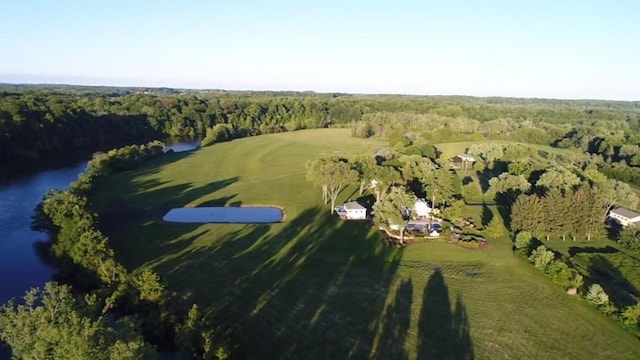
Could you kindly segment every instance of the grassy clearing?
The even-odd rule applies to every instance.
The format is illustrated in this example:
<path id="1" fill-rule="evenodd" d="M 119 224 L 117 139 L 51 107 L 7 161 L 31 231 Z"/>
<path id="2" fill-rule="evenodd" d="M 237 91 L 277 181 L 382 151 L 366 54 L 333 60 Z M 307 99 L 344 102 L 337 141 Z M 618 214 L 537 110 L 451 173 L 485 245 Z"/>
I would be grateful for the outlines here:
<path id="1" fill-rule="evenodd" d="M 187 292 L 217 320 L 240 326 L 247 345 L 240 357 L 263 358 L 267 354 L 274 358 L 447 358 L 474 355 L 478 358 L 588 358 L 631 359 L 640 352 L 640 342 L 577 298 L 571 297 L 511 253 L 509 239 L 492 240 L 489 247 L 478 252 L 436 242 L 413 245 L 401 251 L 384 245 L 378 232 L 366 222 L 344 222 L 329 214 L 329 207 L 321 205 L 321 190 L 310 187 L 305 178 L 305 161 L 323 154 L 366 153 L 383 146 L 375 141 L 353 139 L 345 128 L 277 134 L 244 139 L 158 160 L 147 167 L 108 178 L 94 198 L 119 259 L 130 269 L 147 266 L 155 268 L 168 282 L 172 289 Z M 211 204 L 226 205 L 272 204 L 286 208 L 286 222 L 272 225 L 200 225 L 163 223 L 160 219 L 165 209 L 176 206 L 202 206 Z M 352 188 L 339 199 L 357 198 Z M 470 216 L 482 216 L 474 210 Z"/>
<path id="2" fill-rule="evenodd" d="M 567 154 L 582 154 L 576 151 L 577 150 L 557 148 L 545 145 L 521 143 L 505 140 L 485 140 L 483 141 L 469 141 L 461 142 L 441 143 L 433 144 L 437 149 L 447 155 L 454 156 L 457 154 L 463 154 L 470 146 L 481 142 L 484 143 L 507 144 L 520 144 L 528 147 L 528 148 L 537 150 L 537 152 L 532 153 L 529 155 L 535 156 L 546 157 L 550 154 L 558 155 Z"/>

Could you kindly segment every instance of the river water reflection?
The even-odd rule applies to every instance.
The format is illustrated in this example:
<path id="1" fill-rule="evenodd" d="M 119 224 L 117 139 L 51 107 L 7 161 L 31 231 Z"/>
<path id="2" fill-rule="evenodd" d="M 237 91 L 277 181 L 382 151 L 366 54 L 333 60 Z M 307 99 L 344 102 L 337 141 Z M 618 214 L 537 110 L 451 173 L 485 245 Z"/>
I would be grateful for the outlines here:
<path id="1" fill-rule="evenodd" d="M 37 241 L 46 240 L 48 235 L 43 233 L 35 232 L 30 229 L 33 210 L 47 192 L 52 189 L 64 190 L 69 188 L 70 184 L 77 179 L 78 175 L 85 170 L 87 161 L 82 161 L 60 169 L 43 171 L 34 175 L 21 177 L 0 185 L 0 304 L 14 297 L 21 297 L 29 288 L 42 285 L 51 279 L 53 270 L 41 262 L 35 252 L 33 246 Z M 199 141 L 181 141 L 172 143 L 166 147 L 177 152 L 193 150 L 199 146 Z"/>

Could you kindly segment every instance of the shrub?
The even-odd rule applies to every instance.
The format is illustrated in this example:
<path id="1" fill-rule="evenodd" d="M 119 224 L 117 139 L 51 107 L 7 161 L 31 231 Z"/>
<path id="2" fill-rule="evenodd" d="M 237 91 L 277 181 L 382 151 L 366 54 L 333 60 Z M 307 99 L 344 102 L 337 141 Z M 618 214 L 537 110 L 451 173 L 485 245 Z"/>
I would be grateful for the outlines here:
<path id="1" fill-rule="evenodd" d="M 625 324 L 631 326 L 638 326 L 640 323 L 640 304 L 636 304 L 636 305 L 626 307 L 622 313 L 622 317 Z"/>
<path id="2" fill-rule="evenodd" d="M 352 136 L 358 138 L 367 138 L 375 134 L 374 133 L 372 126 L 368 123 L 364 121 L 358 121 L 352 123 L 351 132 Z"/>
<path id="3" fill-rule="evenodd" d="M 536 268 L 542 271 L 545 271 L 547 267 L 555 257 L 555 254 L 551 251 L 547 250 L 546 246 L 541 245 L 534 250 L 529 258 L 529 260 L 533 265 Z"/>
<path id="4" fill-rule="evenodd" d="M 571 280 L 571 287 L 578 289 L 582 287 L 584 283 L 583 277 L 577 270 L 573 269 L 571 269 L 573 274 L 573 276 Z"/>
<path id="5" fill-rule="evenodd" d="M 422 144 L 419 148 L 422 155 L 422 156 L 427 157 L 433 160 L 435 160 L 437 156 L 436 155 L 436 149 L 433 145 L 426 143 Z"/>
<path id="6" fill-rule="evenodd" d="M 640 250 L 640 229 L 630 226 L 625 228 L 621 231 L 617 242 L 622 246 L 630 250 L 636 251 Z"/>
<path id="7" fill-rule="evenodd" d="M 530 246 L 532 238 L 533 238 L 532 234 L 528 231 L 520 231 L 517 235 L 515 240 L 514 245 L 516 249 L 526 249 Z"/>
<path id="8" fill-rule="evenodd" d="M 457 241 L 457 245 L 458 245 L 465 248 L 474 249 L 478 249 L 479 247 L 479 243 L 475 241 L 468 241 L 459 240 Z"/>
<path id="9" fill-rule="evenodd" d="M 609 304 L 609 297 L 604 290 L 601 285 L 597 284 L 592 284 L 589 288 L 588 292 L 585 296 L 585 299 L 594 305 L 599 307 L 604 306 Z"/>
<path id="10" fill-rule="evenodd" d="M 573 287 L 574 273 L 570 267 L 565 263 L 561 261 L 552 261 L 546 268 L 546 272 L 551 278 L 554 283 L 561 286 L 566 289 L 567 288 Z"/>
<path id="11" fill-rule="evenodd" d="M 205 147 L 216 143 L 221 142 L 232 140 L 235 136 L 235 132 L 233 126 L 229 124 L 220 123 L 211 128 L 207 128 L 205 138 L 201 142 L 201 146 Z"/>

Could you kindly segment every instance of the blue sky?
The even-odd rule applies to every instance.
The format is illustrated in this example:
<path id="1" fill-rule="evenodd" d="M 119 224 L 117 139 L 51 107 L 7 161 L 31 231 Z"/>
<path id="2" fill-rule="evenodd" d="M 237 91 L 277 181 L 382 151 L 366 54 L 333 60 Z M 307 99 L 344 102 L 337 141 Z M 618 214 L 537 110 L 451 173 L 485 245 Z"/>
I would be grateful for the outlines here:
<path id="1" fill-rule="evenodd" d="M 32 82 L 237 89 L 309 90 L 325 92 L 436 94 L 562 98 L 640 99 L 640 1 L 345 1 L 172 1 L 45 1 L 3 0 L 0 4 L 0 82 Z"/>

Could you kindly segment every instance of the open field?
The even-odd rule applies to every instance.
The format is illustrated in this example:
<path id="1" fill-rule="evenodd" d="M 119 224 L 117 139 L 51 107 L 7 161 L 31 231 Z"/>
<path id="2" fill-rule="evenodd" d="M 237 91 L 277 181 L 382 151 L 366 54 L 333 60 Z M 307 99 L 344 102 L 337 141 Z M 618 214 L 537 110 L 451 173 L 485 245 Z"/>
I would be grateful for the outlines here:
<path id="1" fill-rule="evenodd" d="M 240 327 L 245 341 L 239 358 L 315 358 L 436 359 L 441 358 L 634 359 L 640 351 L 640 342 L 578 298 L 566 295 L 563 290 L 511 253 L 511 242 L 507 239 L 490 240 L 490 247 L 477 252 L 438 242 L 419 244 L 401 250 L 383 245 L 380 234 L 366 222 L 345 222 L 329 214 L 329 207 L 321 205 L 321 191 L 305 181 L 305 161 L 321 155 L 372 152 L 383 145 L 372 140 L 352 139 L 347 129 L 324 129 L 260 136 L 219 144 L 190 153 L 173 154 L 134 171 L 117 174 L 107 179 L 94 199 L 103 225 L 112 240 L 118 259 L 130 269 L 147 266 L 155 268 L 174 290 L 187 292 L 217 320 Z M 167 208 L 179 206 L 215 205 L 276 205 L 286 209 L 286 220 L 279 225 L 204 225 L 164 223 L 159 219 Z M 340 201 L 357 198 L 353 189 L 342 194 Z"/>

